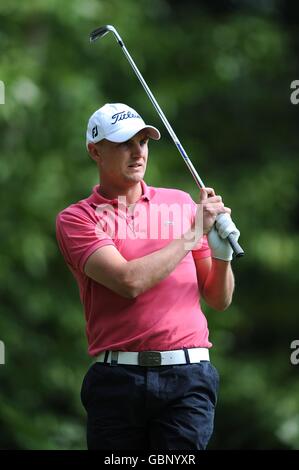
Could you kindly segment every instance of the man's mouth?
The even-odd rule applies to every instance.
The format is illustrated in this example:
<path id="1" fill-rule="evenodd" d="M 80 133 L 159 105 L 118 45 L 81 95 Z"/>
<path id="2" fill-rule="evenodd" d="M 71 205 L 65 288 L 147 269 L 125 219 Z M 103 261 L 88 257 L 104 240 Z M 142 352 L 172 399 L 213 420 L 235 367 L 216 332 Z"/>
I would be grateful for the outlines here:
<path id="1" fill-rule="evenodd" d="M 137 163 L 129 165 L 129 167 L 138 168 L 136 167 L 140 167 L 143 165 L 140 163 Z"/>

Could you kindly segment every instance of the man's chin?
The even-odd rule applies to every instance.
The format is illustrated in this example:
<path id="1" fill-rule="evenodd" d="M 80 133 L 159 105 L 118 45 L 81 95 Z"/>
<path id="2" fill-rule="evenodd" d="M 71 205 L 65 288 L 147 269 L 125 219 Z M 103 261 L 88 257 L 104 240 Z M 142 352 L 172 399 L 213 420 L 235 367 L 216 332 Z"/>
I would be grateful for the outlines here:
<path id="1" fill-rule="evenodd" d="M 127 174 L 125 177 L 126 180 L 131 182 L 135 182 L 137 183 L 143 180 L 144 172 L 137 172 L 134 174 Z"/>

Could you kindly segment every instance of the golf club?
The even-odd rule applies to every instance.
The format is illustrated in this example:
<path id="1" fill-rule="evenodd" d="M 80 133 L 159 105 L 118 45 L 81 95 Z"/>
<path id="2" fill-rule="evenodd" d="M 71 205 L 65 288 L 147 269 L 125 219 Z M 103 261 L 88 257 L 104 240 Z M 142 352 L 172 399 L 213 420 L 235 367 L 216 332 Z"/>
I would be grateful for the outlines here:
<path id="1" fill-rule="evenodd" d="M 165 126 L 178 150 L 183 158 L 191 173 L 198 187 L 201 188 L 206 187 L 198 174 L 191 161 L 179 140 L 167 119 L 148 86 L 141 74 L 132 58 L 124 44 L 122 39 L 115 28 L 111 25 L 105 25 L 91 32 L 90 37 L 90 42 L 93 42 L 110 32 L 112 32 L 138 78 Z M 235 257 L 240 257 L 244 255 L 244 252 L 232 233 L 227 238 L 233 250 Z"/>

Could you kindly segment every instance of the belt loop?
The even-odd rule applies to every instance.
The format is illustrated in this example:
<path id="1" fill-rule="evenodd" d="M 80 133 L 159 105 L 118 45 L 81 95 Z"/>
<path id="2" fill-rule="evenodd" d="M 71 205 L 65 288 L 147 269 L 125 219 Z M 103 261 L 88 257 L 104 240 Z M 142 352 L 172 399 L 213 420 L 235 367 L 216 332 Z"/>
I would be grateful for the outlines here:
<path id="1" fill-rule="evenodd" d="M 111 358 L 110 365 L 112 366 L 116 366 L 118 363 L 118 351 L 111 351 Z"/>
<path id="2" fill-rule="evenodd" d="M 189 353 L 187 348 L 183 348 L 185 356 L 186 362 L 188 364 L 190 364 L 190 360 Z"/>
<path id="3" fill-rule="evenodd" d="M 106 364 L 108 360 L 109 353 L 108 349 L 106 352 L 105 350 L 104 363 Z"/>

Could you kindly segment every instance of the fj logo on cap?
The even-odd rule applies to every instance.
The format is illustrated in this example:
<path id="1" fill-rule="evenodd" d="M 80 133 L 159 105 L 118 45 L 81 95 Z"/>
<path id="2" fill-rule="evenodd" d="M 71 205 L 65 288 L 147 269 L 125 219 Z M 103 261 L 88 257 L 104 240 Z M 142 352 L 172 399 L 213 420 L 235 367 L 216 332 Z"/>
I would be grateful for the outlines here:
<path id="1" fill-rule="evenodd" d="M 141 117 L 137 114 L 135 114 L 129 111 L 124 111 L 116 113 L 112 116 L 112 120 L 113 118 L 114 122 L 112 122 L 112 125 L 119 121 L 130 118 L 136 118 L 141 119 Z"/>
<path id="2" fill-rule="evenodd" d="M 92 130 L 92 137 L 94 138 L 98 135 L 98 131 L 97 126 L 94 126 Z"/>

